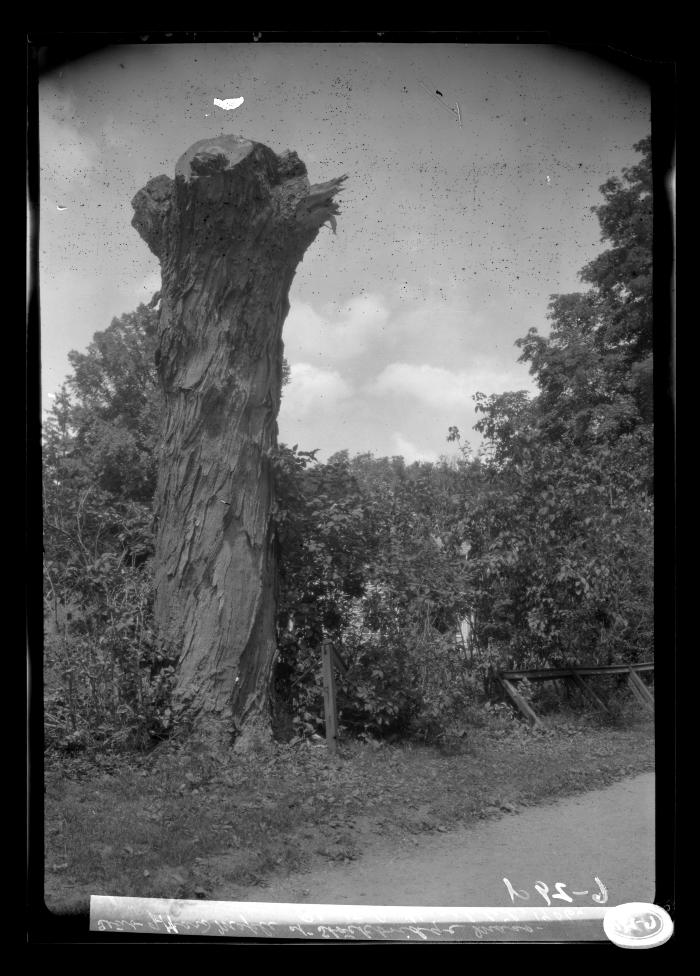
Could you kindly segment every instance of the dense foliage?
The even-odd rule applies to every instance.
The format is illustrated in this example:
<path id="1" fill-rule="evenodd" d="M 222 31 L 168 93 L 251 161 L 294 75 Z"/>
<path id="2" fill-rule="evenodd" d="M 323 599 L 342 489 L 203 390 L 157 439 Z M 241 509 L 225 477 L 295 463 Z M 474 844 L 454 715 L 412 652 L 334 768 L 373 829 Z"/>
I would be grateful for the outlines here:
<path id="1" fill-rule="evenodd" d="M 169 682 L 173 662 L 162 660 L 152 625 L 152 579 L 149 565 L 153 550 L 151 498 L 154 491 L 160 404 L 153 360 L 157 312 L 142 305 L 136 312 L 114 320 L 108 329 L 95 335 L 86 354 L 71 353 L 72 374 L 57 396 L 44 428 L 43 463 L 45 619 L 46 735 L 68 747 L 78 747 L 91 740 L 143 745 L 169 729 Z"/>
<path id="2" fill-rule="evenodd" d="M 483 523 L 474 540 L 491 583 L 480 606 L 480 619 L 517 662 L 606 662 L 652 656 L 653 642 L 652 271 L 651 141 L 647 139 L 634 147 L 643 155 L 639 164 L 601 187 L 606 202 L 595 208 L 608 248 L 581 271 L 581 279 L 593 286 L 585 293 L 553 296 L 550 305 L 551 332 L 545 338 L 532 329 L 518 344 L 540 391 L 531 401 L 523 393 L 476 397 L 481 418 L 476 428 L 485 436 L 487 476 Z"/>
<path id="3" fill-rule="evenodd" d="M 457 733 L 485 693 L 494 667 L 639 660 L 653 655 L 653 556 L 651 242 L 650 143 L 639 143 L 640 163 L 601 187 L 604 201 L 596 210 L 607 249 L 580 272 L 588 291 L 551 297 L 548 335 L 532 330 L 517 343 L 538 387 L 536 397 L 519 392 L 475 396 L 483 445 L 476 458 L 451 427 L 448 439 L 462 448 L 457 458 L 429 464 L 340 452 L 321 464 L 312 452 L 281 446 L 270 458 L 276 473 L 280 574 L 275 709 L 278 731 L 287 735 L 312 733 L 323 724 L 319 645 L 324 636 L 332 638 L 349 668 L 338 685 L 342 725 L 356 733 L 443 736 Z M 68 748 L 91 740 L 144 745 L 170 731 L 169 686 L 175 662 L 162 657 L 152 622 L 152 511 L 161 405 L 154 366 L 157 311 L 144 305 L 96 335 L 85 354 L 71 353 L 72 372 L 45 423 L 44 464 L 47 733 Z"/>
<path id="4" fill-rule="evenodd" d="M 286 523 L 281 526 L 282 565 L 278 694 L 293 706 L 297 724 L 310 730 L 322 721 L 322 691 L 320 683 L 318 646 L 323 635 L 332 638 L 348 665 L 348 674 L 339 676 L 339 700 L 344 725 L 358 731 L 430 732 L 446 727 L 465 705 L 474 679 L 467 665 L 468 649 L 458 638 L 459 622 L 470 612 L 464 553 L 460 551 L 450 525 L 454 503 L 447 491 L 453 473 L 447 465 L 405 464 L 402 458 L 376 459 L 367 454 L 350 459 L 344 451 L 324 463 L 305 468 L 308 458 L 289 454 L 281 492 Z"/>

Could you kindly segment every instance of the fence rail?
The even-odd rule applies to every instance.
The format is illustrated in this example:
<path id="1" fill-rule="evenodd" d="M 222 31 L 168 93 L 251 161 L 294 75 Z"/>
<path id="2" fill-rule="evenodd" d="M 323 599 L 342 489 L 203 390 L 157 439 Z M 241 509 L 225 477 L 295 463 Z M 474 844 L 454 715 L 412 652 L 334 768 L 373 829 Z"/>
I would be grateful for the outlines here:
<path id="1" fill-rule="evenodd" d="M 654 700 L 652 692 L 639 676 L 638 672 L 654 671 L 654 662 L 641 662 L 640 663 L 591 666 L 572 666 L 567 668 L 533 669 L 502 671 L 497 672 L 498 678 L 506 694 L 517 708 L 534 727 L 543 725 L 532 707 L 517 690 L 515 682 L 525 679 L 529 681 L 562 680 L 572 683 L 596 708 L 606 711 L 610 710 L 608 706 L 584 680 L 584 677 L 605 676 L 617 674 L 627 675 L 628 684 L 637 701 L 648 711 L 653 714 L 654 710 Z"/>

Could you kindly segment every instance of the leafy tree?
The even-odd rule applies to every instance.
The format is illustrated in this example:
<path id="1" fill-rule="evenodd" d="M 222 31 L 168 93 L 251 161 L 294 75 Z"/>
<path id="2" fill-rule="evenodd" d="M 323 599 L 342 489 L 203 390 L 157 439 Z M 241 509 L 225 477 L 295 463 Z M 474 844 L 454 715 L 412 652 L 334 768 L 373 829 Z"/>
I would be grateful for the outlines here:
<path id="1" fill-rule="evenodd" d="M 453 472 L 446 467 L 423 464 L 406 465 L 402 458 L 375 458 L 367 453 L 350 459 L 347 452 L 338 453 L 325 464 L 312 463 L 310 457 L 293 452 L 285 457 L 286 470 L 278 485 L 278 496 L 285 501 L 279 533 L 281 550 L 280 655 L 277 670 L 279 696 L 291 703 L 297 723 L 323 723 L 318 644 L 322 636 L 331 636 L 351 667 L 347 675 L 338 678 L 338 693 L 344 724 L 358 731 L 386 732 L 439 726 L 447 714 L 446 694 L 455 698 L 464 663 L 457 660 L 456 633 L 459 619 L 470 602 L 465 592 L 464 553 L 456 547 L 452 521 L 456 501 Z"/>
<path id="2" fill-rule="evenodd" d="M 622 436 L 636 434 L 647 450 L 647 466 L 651 469 L 649 429 L 653 419 L 652 306 L 652 215 L 650 139 L 635 145 L 643 157 L 637 165 L 623 171 L 623 180 L 611 178 L 600 188 L 606 202 L 593 208 L 601 225 L 602 240 L 612 244 L 580 272 L 581 279 L 593 286 L 586 292 L 553 296 L 550 303 L 551 334 L 544 338 L 534 329 L 516 343 L 522 350 L 520 361 L 528 362 L 540 389 L 537 406 L 539 426 L 555 439 L 568 435 L 576 446 L 614 443 Z"/>
<path id="3" fill-rule="evenodd" d="M 581 271 L 581 279 L 593 286 L 586 292 L 551 297 L 549 315 L 552 331 L 545 337 L 533 329 L 517 343 L 540 389 L 532 400 L 523 392 L 475 397 L 480 418 L 476 426 L 485 438 L 483 481 L 471 507 L 471 571 L 483 582 L 478 591 L 479 634 L 484 652 L 489 645 L 503 646 L 505 655 L 519 663 L 630 659 L 651 654 L 653 632 L 652 461 L 651 180 L 649 139 L 637 144 L 641 162 L 601 186 L 605 202 L 594 209 L 601 225 L 602 239 L 612 245 Z"/>
<path id="4" fill-rule="evenodd" d="M 86 466 L 93 482 L 116 498 L 150 503 L 153 496 L 162 413 L 162 397 L 157 385 L 154 360 L 158 314 L 153 308 L 142 305 L 133 313 L 128 313 L 113 321 L 107 330 L 95 334 L 86 352 L 70 352 L 69 359 L 73 371 L 65 387 L 74 400 L 70 416 L 75 439 L 74 448 Z"/>
<path id="5" fill-rule="evenodd" d="M 73 748 L 94 741 L 146 744 L 169 726 L 168 683 L 173 664 L 163 659 L 152 628 L 152 585 L 149 562 L 153 550 L 151 504 L 160 407 L 152 358 L 156 315 L 151 308 L 142 305 L 134 312 L 114 320 L 106 331 L 96 333 L 86 352 L 69 354 L 73 371 L 55 399 L 43 428 L 44 567 L 47 637 L 45 651 L 47 697 L 45 715 L 50 740 Z"/>

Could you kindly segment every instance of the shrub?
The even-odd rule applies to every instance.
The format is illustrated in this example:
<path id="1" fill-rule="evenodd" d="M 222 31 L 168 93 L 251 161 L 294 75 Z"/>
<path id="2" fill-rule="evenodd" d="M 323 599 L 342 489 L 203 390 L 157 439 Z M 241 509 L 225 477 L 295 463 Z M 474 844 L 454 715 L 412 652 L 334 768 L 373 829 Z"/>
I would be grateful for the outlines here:
<path id="1" fill-rule="evenodd" d="M 60 575 L 54 567 L 53 587 L 60 586 L 61 598 L 57 596 L 47 616 L 47 634 L 45 642 L 45 731 L 48 745 L 72 751 L 92 745 L 145 748 L 168 734 L 171 725 L 170 698 L 173 664 L 158 646 L 152 627 L 152 582 L 148 571 L 127 565 L 114 553 L 108 553 L 87 564 L 72 564 Z"/>

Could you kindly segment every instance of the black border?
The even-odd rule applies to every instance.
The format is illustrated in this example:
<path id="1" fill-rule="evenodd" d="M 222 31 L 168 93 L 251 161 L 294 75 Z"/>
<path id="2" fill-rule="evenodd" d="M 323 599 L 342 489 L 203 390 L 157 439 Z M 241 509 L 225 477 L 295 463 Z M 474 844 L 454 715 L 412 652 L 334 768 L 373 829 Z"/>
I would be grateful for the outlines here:
<path id="1" fill-rule="evenodd" d="M 348 30 L 258 28 L 232 31 L 31 31 L 26 35 L 27 69 L 27 170 L 30 213 L 29 301 L 26 346 L 26 548 L 28 572 L 25 576 L 31 700 L 28 712 L 28 764 L 29 835 L 27 903 L 28 942 L 41 944 L 111 942 L 138 944 L 129 938 L 88 932 L 87 916 L 55 915 L 43 904 L 43 736 L 41 706 L 43 698 L 41 648 L 43 643 L 41 561 L 41 418 L 39 329 L 40 317 L 38 231 L 39 168 L 38 87 L 42 76 L 119 44 L 264 43 L 368 43 L 539 44 L 554 45 L 601 58 L 648 83 L 651 90 L 654 180 L 654 245 L 655 469 L 656 519 L 655 541 L 656 753 L 657 824 L 656 837 L 657 903 L 676 916 L 676 791 L 677 757 L 676 724 L 676 500 L 675 330 L 671 283 L 674 272 L 674 219 L 667 193 L 667 178 L 674 161 L 677 121 L 679 42 L 673 26 L 655 23 L 647 31 L 556 28 Z M 146 937 L 138 942 L 173 942 L 172 937 Z M 578 946 L 613 948 L 611 943 L 568 943 Z M 225 944 L 226 940 L 202 938 L 188 942 Z"/>

